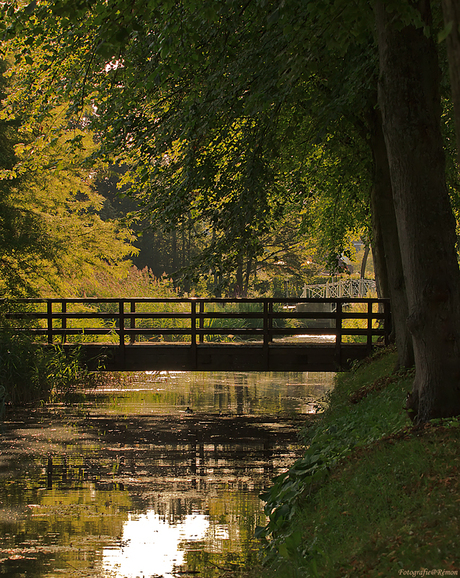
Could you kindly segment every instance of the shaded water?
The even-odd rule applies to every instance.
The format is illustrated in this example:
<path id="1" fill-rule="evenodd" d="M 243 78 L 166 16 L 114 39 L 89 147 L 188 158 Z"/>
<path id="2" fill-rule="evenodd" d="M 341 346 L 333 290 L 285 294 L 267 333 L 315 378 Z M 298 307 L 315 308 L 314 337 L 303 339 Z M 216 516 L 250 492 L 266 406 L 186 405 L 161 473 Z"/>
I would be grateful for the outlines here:
<path id="1" fill-rule="evenodd" d="M 72 576 L 119 578 L 187 576 L 214 577 L 250 564 L 256 559 L 258 546 L 253 537 L 255 527 L 266 522 L 258 495 L 269 484 L 272 477 L 285 470 L 300 453 L 296 432 L 317 408 L 317 402 L 331 386 L 332 374 L 280 373 L 262 374 L 228 373 L 162 373 L 138 375 L 122 387 L 118 385 L 95 392 L 88 392 L 85 402 L 69 406 L 55 406 L 11 412 L 6 416 L 0 435 L 0 574 L 14 578 Z"/>

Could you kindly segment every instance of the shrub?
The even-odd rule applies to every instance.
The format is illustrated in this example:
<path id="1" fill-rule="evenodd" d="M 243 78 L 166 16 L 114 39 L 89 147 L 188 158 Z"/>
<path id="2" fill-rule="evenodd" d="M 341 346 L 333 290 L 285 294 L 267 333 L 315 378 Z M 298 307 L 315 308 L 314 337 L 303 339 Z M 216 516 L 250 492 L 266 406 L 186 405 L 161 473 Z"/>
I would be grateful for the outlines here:
<path id="1" fill-rule="evenodd" d="M 79 349 L 75 350 L 71 353 L 66 353 L 61 346 L 44 347 L 26 336 L 11 336 L 4 334 L 0 338 L 0 381 L 2 385 L 0 392 L 0 411 L 6 402 L 15 405 L 40 401 L 47 401 L 61 399 L 74 392 L 78 386 L 91 384 L 94 380 L 91 374 L 80 366 L 79 359 Z"/>

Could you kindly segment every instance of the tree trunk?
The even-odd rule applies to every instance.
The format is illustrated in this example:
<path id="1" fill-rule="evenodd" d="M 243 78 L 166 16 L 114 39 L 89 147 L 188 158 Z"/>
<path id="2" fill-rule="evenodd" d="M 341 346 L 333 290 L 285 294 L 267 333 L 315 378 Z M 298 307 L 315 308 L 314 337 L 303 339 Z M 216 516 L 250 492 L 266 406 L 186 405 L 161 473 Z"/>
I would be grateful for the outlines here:
<path id="1" fill-rule="evenodd" d="M 236 272 L 236 280 L 234 292 L 234 297 L 237 298 L 242 296 L 243 286 L 243 256 L 240 256 L 239 259 Z"/>
<path id="2" fill-rule="evenodd" d="M 454 107 L 455 121 L 455 126 L 457 145 L 457 161 L 460 167 L 460 32 L 459 28 L 460 24 L 460 0 L 442 0 L 442 8 L 445 26 L 450 26 L 451 30 L 446 39 L 450 78 L 451 82 L 451 90 Z"/>
<path id="3" fill-rule="evenodd" d="M 370 144 L 373 156 L 374 164 L 373 187 L 371 193 L 371 208 L 374 233 L 380 240 L 383 250 L 385 265 L 388 278 L 387 280 L 388 294 L 391 304 L 393 331 L 398 354 L 398 361 L 395 369 L 408 368 L 414 366 L 414 355 L 411 335 L 407 326 L 408 308 L 395 211 L 393 202 L 392 189 L 386 147 L 382 127 L 380 112 L 373 106 L 367 116 L 370 130 Z"/>
<path id="4" fill-rule="evenodd" d="M 373 236 L 372 251 L 377 297 L 380 298 L 388 298 L 390 293 L 388 287 L 388 275 L 385 262 L 383 244 L 381 238 L 381 232 L 374 223 L 373 225 Z M 390 337 L 390 341 L 392 342 L 395 340 Z"/>
<path id="5" fill-rule="evenodd" d="M 364 253 L 361 264 L 360 273 L 360 278 L 363 279 L 365 278 L 365 275 L 368 257 L 370 249 L 369 243 L 368 245 L 367 243 L 364 249 Z"/>
<path id="6" fill-rule="evenodd" d="M 377 297 L 380 298 L 390 298 L 391 302 L 389 287 L 388 273 L 386 261 L 381 228 L 379 220 L 377 217 L 375 208 L 372 199 L 374 194 L 372 190 L 370 200 L 372 223 L 372 233 L 373 237 L 372 242 L 372 253 L 374 265 L 374 269 Z M 393 319 L 391 332 L 389 336 L 389 343 L 395 343 L 395 324 Z M 381 305 L 379 305 L 379 313 L 383 313 L 385 308 Z M 399 366 L 399 361 L 396 365 Z"/>
<path id="7" fill-rule="evenodd" d="M 172 229 L 171 236 L 171 264 L 173 272 L 177 271 L 179 267 L 179 259 L 177 245 L 177 231 L 175 227 Z"/>
<path id="8" fill-rule="evenodd" d="M 409 311 L 408 325 L 413 337 L 416 374 L 412 390 L 407 402 L 407 407 L 418 422 L 460 414 L 460 276 L 455 248 L 455 225 L 445 180 L 445 161 L 440 126 L 439 70 L 435 45 L 432 40 L 424 35 L 423 29 L 412 26 L 398 27 L 398 18 L 386 12 L 383 0 L 377 0 L 375 7 L 380 64 L 379 100 L 387 149 Z M 429 0 L 411 3 L 419 9 L 423 19 L 429 24 L 430 18 Z"/>
<path id="9" fill-rule="evenodd" d="M 252 266 L 253 262 L 252 257 L 248 257 L 248 260 L 246 264 L 246 268 L 244 280 L 243 297 L 248 297 L 250 279 L 251 271 L 253 267 Z"/>

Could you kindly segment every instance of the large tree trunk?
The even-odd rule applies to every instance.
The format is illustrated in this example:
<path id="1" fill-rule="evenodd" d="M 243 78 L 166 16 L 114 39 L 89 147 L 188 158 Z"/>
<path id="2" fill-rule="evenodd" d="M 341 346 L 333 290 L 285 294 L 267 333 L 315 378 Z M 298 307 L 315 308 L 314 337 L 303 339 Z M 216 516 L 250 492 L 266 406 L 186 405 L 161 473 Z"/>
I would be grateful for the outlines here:
<path id="1" fill-rule="evenodd" d="M 451 29 L 446 39 L 451 83 L 452 100 L 454 105 L 456 138 L 457 140 L 457 159 L 460 167 L 460 32 L 459 28 L 460 24 L 460 0 L 442 0 L 442 8 L 445 26 L 449 26 Z"/>
<path id="2" fill-rule="evenodd" d="M 414 366 L 414 355 L 412 339 L 407 323 L 407 319 L 409 315 L 396 219 L 393 201 L 391 182 L 386 147 L 382 127 L 380 111 L 373 107 L 367 116 L 370 130 L 370 146 L 373 154 L 374 166 L 373 187 L 371 193 L 371 206 L 374 234 L 379 239 L 382 246 L 387 276 L 387 284 L 391 305 L 393 329 L 398 353 L 398 361 L 395 370 Z"/>
<path id="3" fill-rule="evenodd" d="M 372 217 L 373 225 L 373 230 L 372 253 L 374 265 L 374 270 L 376 286 L 376 290 L 378 298 L 389 298 L 388 276 L 384 254 L 384 251 L 381 230 L 373 218 Z M 394 343 L 394 327 L 390 336 L 390 342 Z M 371 206 L 371 211 L 373 210 Z"/>
<path id="4" fill-rule="evenodd" d="M 380 63 L 379 100 L 387 149 L 409 311 L 409 327 L 413 337 L 416 374 L 412 392 L 408 399 L 408 406 L 417 421 L 423 422 L 432 418 L 460 415 L 460 276 L 455 248 L 455 226 L 445 180 L 445 163 L 440 126 L 439 70 L 435 45 L 422 31 L 413 26 L 399 27 L 397 17 L 385 11 L 385 2 L 377 0 L 375 7 Z M 411 3 L 420 10 L 423 19 L 429 24 L 430 8 L 428 0 Z"/>

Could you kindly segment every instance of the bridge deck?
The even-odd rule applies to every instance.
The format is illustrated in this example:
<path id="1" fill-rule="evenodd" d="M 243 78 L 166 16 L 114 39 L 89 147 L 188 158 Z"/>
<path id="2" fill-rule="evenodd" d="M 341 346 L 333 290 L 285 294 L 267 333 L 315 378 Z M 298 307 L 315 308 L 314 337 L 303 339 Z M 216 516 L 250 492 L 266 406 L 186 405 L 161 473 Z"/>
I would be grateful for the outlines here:
<path id="1" fill-rule="evenodd" d="M 265 299 L 25 299 L 1 302 L 0 314 L 4 320 L 4 327 L 11 333 L 27 333 L 46 346 L 61 346 L 67 351 L 79 347 L 83 362 L 90 368 L 116 371 L 168 370 L 201 371 L 336 371 L 348 369 L 353 361 L 365 358 L 377 344 L 388 343 L 390 328 L 389 301 L 380 299 Z"/>

